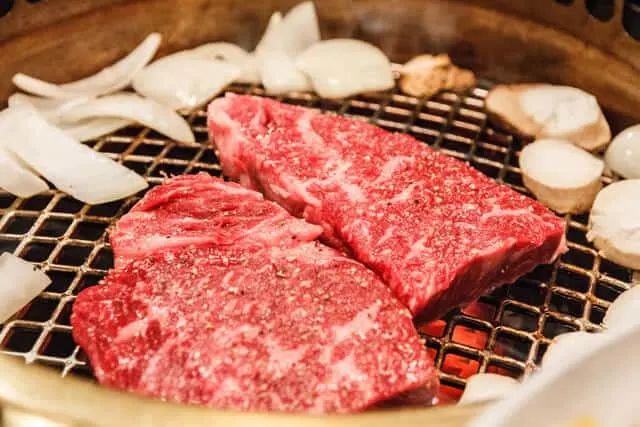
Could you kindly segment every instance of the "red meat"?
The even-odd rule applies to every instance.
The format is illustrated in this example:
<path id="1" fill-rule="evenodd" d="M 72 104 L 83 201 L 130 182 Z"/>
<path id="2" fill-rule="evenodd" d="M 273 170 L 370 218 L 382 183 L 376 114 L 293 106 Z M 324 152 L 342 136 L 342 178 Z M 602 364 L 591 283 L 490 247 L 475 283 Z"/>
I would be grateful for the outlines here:
<path id="1" fill-rule="evenodd" d="M 101 285 L 82 290 L 74 304 L 71 322 L 75 341 L 86 351 L 98 381 L 109 386 L 169 400 L 237 410 L 267 410 L 321 413 L 359 411 L 414 390 L 427 400 L 437 392 L 437 374 L 413 326 L 410 313 L 396 300 L 378 277 L 364 266 L 313 240 L 322 230 L 293 217 L 258 194 L 201 173 L 195 176 L 176 178 L 153 190 L 120 221 L 112 238 L 120 260 L 118 267 L 108 274 Z"/>
<path id="2" fill-rule="evenodd" d="M 208 121 L 211 140 L 217 149 L 225 174 L 249 188 L 259 190 L 294 214 L 321 226 L 327 243 L 352 255 L 378 273 L 413 314 L 427 320 L 439 318 L 451 309 L 471 302 L 496 287 L 514 281 L 540 264 L 552 262 L 565 248 L 565 222 L 535 201 L 495 182 L 461 161 L 437 152 L 406 134 L 392 133 L 363 122 L 333 115 L 325 115 L 300 107 L 288 105 L 265 98 L 229 94 L 210 104 Z"/>

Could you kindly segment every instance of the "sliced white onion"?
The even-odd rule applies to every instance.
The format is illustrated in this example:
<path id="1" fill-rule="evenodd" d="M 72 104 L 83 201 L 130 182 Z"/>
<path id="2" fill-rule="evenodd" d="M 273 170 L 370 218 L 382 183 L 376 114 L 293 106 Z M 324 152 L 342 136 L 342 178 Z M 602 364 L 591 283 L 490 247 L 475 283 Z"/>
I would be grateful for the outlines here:
<path id="1" fill-rule="evenodd" d="M 147 187 L 146 181 L 140 176 L 118 163 L 73 139 L 58 128 L 50 124 L 30 106 L 10 107 L 0 114 L 0 145 L 6 148 L 61 190 L 81 201 L 90 204 L 100 204 L 120 199 L 136 193 Z"/>
<path id="2" fill-rule="evenodd" d="M 68 99 L 83 96 L 92 97 L 115 92 L 128 87 L 133 78 L 154 56 L 159 46 L 161 39 L 161 35 L 157 33 L 152 33 L 129 54 L 114 64 L 89 77 L 74 82 L 57 85 L 34 78 L 21 73 L 14 75 L 13 82 L 19 88 L 27 92 L 50 98 L 61 98 Z"/>
<path id="3" fill-rule="evenodd" d="M 258 84 L 261 82 L 258 62 L 255 54 L 251 53 L 242 64 L 236 64 L 241 66 L 242 71 L 236 81 L 240 83 L 253 84 Z"/>
<path id="4" fill-rule="evenodd" d="M 212 59 L 195 57 L 191 52 L 180 52 L 162 58 L 152 63 L 136 75 L 132 84 L 136 91 L 147 98 L 152 99 L 175 110 L 186 108 L 194 108 L 202 105 L 218 93 L 240 75 L 241 71 L 240 67 L 229 62 Z"/>
<path id="5" fill-rule="evenodd" d="M 305 1 L 297 5 L 290 10 L 282 20 L 282 27 L 284 34 L 284 50 L 290 57 L 294 58 L 312 45 L 320 41 L 320 33 L 318 19 L 313 1 Z"/>
<path id="6" fill-rule="evenodd" d="M 528 145 L 521 152 L 519 161 L 524 183 L 541 202 L 550 208 L 561 213 L 579 213 L 588 211 L 602 185 L 600 179 L 602 173 L 604 169 L 604 162 L 587 152 L 566 141 L 549 139 L 543 139 Z"/>
<path id="7" fill-rule="evenodd" d="M 51 282 L 50 278 L 39 269 L 29 262 L 21 259 L 10 253 L 6 252 L 0 255 L 0 323 L 4 322 L 28 303 L 44 291 Z"/>
<path id="8" fill-rule="evenodd" d="M 282 16 L 281 12 L 277 11 L 271 15 L 267 26 L 263 35 L 255 48 L 256 56 L 261 52 L 276 50 L 284 50 L 283 39 L 280 34 L 280 25 L 282 21 Z"/>
<path id="9" fill-rule="evenodd" d="M 538 138 L 556 138 L 565 139 L 589 151 L 597 150 L 607 145 L 611 138 L 611 131 L 595 97 L 579 89 L 566 86 L 557 86 L 546 84 L 517 84 L 515 85 L 498 85 L 491 89 L 486 100 L 487 109 L 498 122 L 524 134 Z"/>
<path id="10" fill-rule="evenodd" d="M 553 367 L 557 367 L 563 364 L 571 363 L 572 358 L 573 358 L 597 344 L 599 337 L 597 333 L 589 333 L 581 331 L 577 331 L 559 335 L 554 339 L 545 353 L 542 362 L 542 369 Z"/>
<path id="11" fill-rule="evenodd" d="M 636 286 L 619 295 L 608 309 L 605 316 L 604 321 L 605 326 L 610 330 L 617 329 L 640 323 L 640 286 Z"/>
<path id="12" fill-rule="evenodd" d="M 48 185 L 41 179 L 24 165 L 11 152 L 0 146 L 0 188 L 16 196 L 24 198 L 29 197 L 49 189 Z"/>
<path id="13" fill-rule="evenodd" d="M 138 122 L 152 129 L 177 141 L 194 142 L 195 138 L 187 122 L 178 114 L 168 107 L 150 99 L 145 99 L 137 95 L 129 93 L 120 93 L 88 101 L 84 104 L 67 110 L 62 118 L 67 123 L 79 122 L 87 119 L 99 117 L 115 117 Z"/>
<path id="14" fill-rule="evenodd" d="M 311 86 L 307 77 L 297 69 L 293 60 L 282 51 L 272 51 L 261 57 L 260 68 L 262 83 L 267 93 L 276 95 L 291 92 L 299 92 L 311 90 Z"/>
<path id="15" fill-rule="evenodd" d="M 59 123 L 61 117 L 64 111 L 74 106 L 79 105 L 87 101 L 89 98 L 85 97 L 81 97 L 70 99 L 59 99 L 45 98 L 23 94 L 24 93 L 15 93 L 8 98 L 8 105 L 11 106 L 29 105 L 33 107 L 51 123 Z"/>
<path id="16" fill-rule="evenodd" d="M 635 125 L 626 129 L 615 137 L 607 150 L 605 157 L 605 161 L 608 167 L 616 173 L 625 178 L 640 178 L 640 125 Z"/>
<path id="17" fill-rule="evenodd" d="M 51 123 L 55 124 L 69 135 L 82 142 L 95 139 L 125 127 L 131 124 L 131 120 L 107 117 L 100 117 L 89 119 L 76 123 L 70 123 L 60 122 L 66 111 L 72 107 L 83 104 L 90 98 L 58 99 L 44 98 L 17 93 L 10 96 L 8 102 L 10 107 L 21 106 L 30 106 L 34 108 Z"/>
<path id="18" fill-rule="evenodd" d="M 603 257 L 626 267 L 638 270 L 640 266 L 640 179 L 619 181 L 609 185 L 598 194 L 592 208 L 587 236 L 588 240 L 592 241 Z"/>
<path id="19" fill-rule="evenodd" d="M 311 89 L 311 85 L 308 79 L 301 71 L 297 69 L 293 58 L 287 51 L 287 40 L 298 35 L 288 33 L 280 14 L 277 12 L 272 15 L 266 31 L 255 52 L 257 62 L 262 83 L 267 93 L 276 95 L 294 91 L 307 91 Z"/>
<path id="20" fill-rule="evenodd" d="M 640 400 L 640 371 L 638 364 L 638 356 L 640 352 L 640 327 L 634 327 L 609 331 L 597 335 L 597 343 L 582 351 L 566 363 L 555 363 L 536 372 L 498 403 L 491 406 L 467 426 L 472 427 L 499 427 L 578 426 L 584 425 L 610 427 L 637 425 L 638 408 Z"/>
<path id="21" fill-rule="evenodd" d="M 248 52 L 239 46 L 232 43 L 224 42 L 213 42 L 201 45 L 194 48 L 189 51 L 198 57 L 205 59 L 223 61 L 227 61 L 233 63 L 238 63 L 245 59 L 249 54 Z"/>
<path id="22" fill-rule="evenodd" d="M 362 41 L 349 39 L 335 39 L 320 42 L 315 44 L 298 56 L 296 63 L 297 67 L 311 79 L 314 89 L 320 96 L 330 98 L 342 98 L 364 92 L 386 90 L 394 86 L 394 80 L 390 62 L 381 50 L 370 44 Z"/>
<path id="23" fill-rule="evenodd" d="M 238 46 L 234 44 L 226 42 L 215 42 L 205 44 L 195 48 L 190 51 L 196 57 L 212 60 L 225 61 L 235 65 L 241 68 L 241 74 L 234 80 L 241 83 L 257 84 L 260 83 L 260 76 L 257 62 L 255 56 Z"/>
<path id="24" fill-rule="evenodd" d="M 500 399 L 507 395 L 513 390 L 518 387 L 520 383 L 516 379 L 506 376 L 489 373 L 480 373 L 469 377 L 464 391 L 459 401 L 460 404 L 468 404 L 491 400 L 495 400 Z"/>
<path id="25" fill-rule="evenodd" d="M 68 135 L 77 140 L 83 142 L 96 139 L 114 132 L 132 124 L 131 120 L 111 117 L 97 117 L 88 119 L 75 123 L 63 123 L 57 126 L 61 129 Z"/>

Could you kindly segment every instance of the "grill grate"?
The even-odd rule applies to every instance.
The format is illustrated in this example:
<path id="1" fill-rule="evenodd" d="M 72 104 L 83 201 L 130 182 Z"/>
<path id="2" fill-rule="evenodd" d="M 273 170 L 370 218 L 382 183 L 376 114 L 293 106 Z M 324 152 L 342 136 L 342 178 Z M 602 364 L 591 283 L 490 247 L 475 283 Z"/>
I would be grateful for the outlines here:
<path id="1" fill-rule="evenodd" d="M 492 372 L 515 376 L 530 373 L 540 360 L 552 337 L 568 331 L 598 329 L 608 305 L 635 280 L 632 272 L 600 258 L 585 238 L 588 216 L 567 216 L 569 251 L 552 266 L 542 266 L 513 285 L 501 288 L 466 308 L 449 313 L 444 319 L 418 327 L 439 369 L 444 391 L 455 396 L 460 393 L 468 376 L 476 372 Z M 98 282 L 113 262 L 106 231 L 140 197 L 90 207 L 54 190 L 23 201 L 0 191 L 0 252 L 10 251 L 43 267 L 54 281 L 39 297 L 0 327 L 0 351 L 54 367 L 64 375 L 72 373 L 93 378 L 86 357 L 72 340 L 69 318 L 73 301 L 79 291 Z M 517 165 L 521 141 L 488 126 L 483 101 L 489 84 L 485 83 L 465 94 L 443 93 L 427 101 L 409 97 L 396 92 L 365 95 L 343 101 L 325 100 L 311 94 L 292 94 L 280 99 L 286 102 L 370 121 L 388 130 L 405 132 L 446 153 L 468 162 L 489 176 L 526 194 Z M 199 109 L 185 115 L 194 130 L 197 142 L 193 144 L 177 144 L 149 129 L 133 126 L 88 144 L 147 177 L 151 186 L 161 183 L 164 176 L 204 171 L 220 176 L 221 170 L 214 152 L 207 145 L 206 110 Z M 265 95 L 261 87 L 234 85 L 229 89 L 234 92 Z"/>

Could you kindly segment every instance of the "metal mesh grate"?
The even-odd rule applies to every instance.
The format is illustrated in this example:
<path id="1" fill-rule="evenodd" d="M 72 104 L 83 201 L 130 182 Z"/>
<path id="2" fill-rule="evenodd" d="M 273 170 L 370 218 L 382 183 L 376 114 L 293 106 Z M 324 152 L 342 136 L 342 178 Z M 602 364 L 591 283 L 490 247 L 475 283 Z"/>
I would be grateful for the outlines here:
<path id="1" fill-rule="evenodd" d="M 453 311 L 442 320 L 418 326 L 440 371 L 444 389 L 454 395 L 464 387 L 465 378 L 476 372 L 494 372 L 514 376 L 529 373 L 539 361 L 551 339 L 560 333 L 582 329 L 597 329 L 609 304 L 634 281 L 632 272 L 600 258 L 585 237 L 587 216 L 567 216 L 569 249 L 553 266 L 542 266 L 513 285 L 501 288 L 464 309 Z M 55 190 L 24 200 L 0 192 L 0 252 L 10 251 L 43 267 L 54 281 L 43 293 L 0 328 L 0 349 L 7 354 L 23 357 L 28 361 L 55 366 L 64 376 L 70 372 L 92 377 L 85 355 L 73 342 L 69 320 L 73 300 L 79 291 L 98 282 L 113 262 L 106 231 L 139 197 L 97 206 L 84 205 Z M 429 100 L 421 100 L 396 93 L 373 94 L 342 101 L 321 99 L 311 94 L 291 94 L 279 100 L 370 121 L 388 130 L 405 132 L 446 153 L 466 161 L 487 175 L 526 194 L 518 168 L 517 156 L 522 143 L 516 138 L 488 126 L 483 101 L 489 84 L 484 84 L 463 95 L 444 93 Z M 203 171 L 220 176 L 221 170 L 214 152 L 208 147 L 205 109 L 185 114 L 198 140 L 193 144 L 178 144 L 146 128 L 131 127 L 88 144 L 146 177 L 151 185 L 160 184 L 165 176 Z M 235 85 L 229 89 L 234 92 L 265 95 L 259 87 Z"/>

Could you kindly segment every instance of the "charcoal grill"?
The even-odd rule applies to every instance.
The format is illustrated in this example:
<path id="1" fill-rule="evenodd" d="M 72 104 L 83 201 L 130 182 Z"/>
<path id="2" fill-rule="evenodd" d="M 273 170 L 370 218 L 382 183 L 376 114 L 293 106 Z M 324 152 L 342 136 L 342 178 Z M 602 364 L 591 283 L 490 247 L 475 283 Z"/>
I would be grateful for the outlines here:
<path id="1" fill-rule="evenodd" d="M 493 82 L 536 81 L 572 84 L 597 95 L 615 132 L 640 118 L 640 1 L 609 0 L 512 2 L 508 0 L 422 1 L 353 0 L 349 1 L 316 1 L 324 37 L 348 36 L 373 41 L 399 62 L 423 52 L 448 52 L 457 64 L 472 68 L 481 76 L 478 86 L 462 94 L 444 92 L 430 99 L 409 98 L 396 91 L 358 96 L 341 101 L 323 99 L 308 93 L 292 93 L 278 100 L 372 122 L 388 130 L 409 133 L 435 148 L 469 163 L 489 176 L 525 194 L 517 160 L 523 141 L 488 124 L 483 101 Z M 0 351 L 10 357 L 0 359 L 4 386 L 0 385 L 4 423 L 17 422 L 26 413 L 83 425 L 142 425 L 204 425 L 213 422 L 259 423 L 267 425 L 326 423 L 327 419 L 225 413 L 153 401 L 107 390 L 91 384 L 92 374 L 85 355 L 73 342 L 69 318 L 74 298 L 80 290 L 96 284 L 113 263 L 106 231 L 139 197 L 98 206 L 85 205 L 53 190 L 25 200 L 0 192 L 0 252 L 9 251 L 41 266 L 54 280 L 45 292 L 0 327 Z M 494 372 L 518 377 L 533 372 L 553 337 L 568 331 L 599 329 L 607 307 L 620 293 L 640 281 L 640 275 L 601 258 L 585 238 L 588 215 L 566 215 L 569 251 L 551 266 L 543 266 L 511 286 L 503 287 L 462 310 L 454 311 L 441 320 L 418 327 L 439 370 L 444 393 L 453 400 L 463 390 L 467 376 L 476 372 Z M 145 1 L 17 0 L 0 2 L 0 102 L 9 95 L 11 74 L 20 71 L 51 80 L 63 82 L 91 73 L 123 55 L 150 31 L 160 31 L 165 37 L 161 54 L 213 40 L 227 40 L 252 48 L 273 9 L 287 10 L 294 1 L 236 2 L 229 0 L 149 0 Z M 149 129 L 133 126 L 88 144 L 145 176 L 151 186 L 161 183 L 166 176 L 203 171 L 219 176 L 222 172 L 215 154 L 207 144 L 206 114 L 203 108 L 184 113 L 196 136 L 196 144 L 175 143 Z M 395 411 L 329 419 L 337 424 L 374 423 L 437 423 L 459 425 L 478 408 L 460 408 Z M 264 96 L 259 86 L 234 85 L 227 90 Z M 55 370 L 66 379 L 56 378 Z"/>

